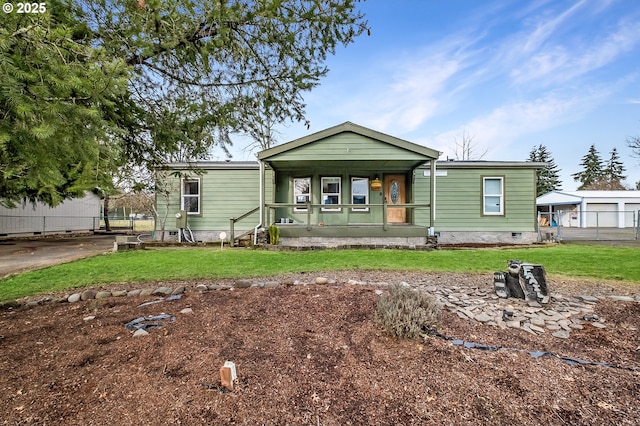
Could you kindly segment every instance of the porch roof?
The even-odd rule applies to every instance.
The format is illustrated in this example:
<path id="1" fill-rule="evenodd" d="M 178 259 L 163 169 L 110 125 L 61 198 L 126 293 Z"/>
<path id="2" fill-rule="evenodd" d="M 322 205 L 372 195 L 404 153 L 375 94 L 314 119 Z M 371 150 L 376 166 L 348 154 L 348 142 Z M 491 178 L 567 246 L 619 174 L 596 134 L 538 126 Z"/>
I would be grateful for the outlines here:
<path id="1" fill-rule="evenodd" d="M 303 168 L 322 166 L 322 162 L 331 163 L 339 162 L 344 167 L 354 167 L 365 163 L 368 168 L 381 171 L 390 170 L 411 169 L 437 158 L 441 155 L 438 151 L 351 123 L 344 123 L 272 148 L 262 151 L 258 155 L 258 159 L 267 163 L 274 168 L 281 169 Z"/>

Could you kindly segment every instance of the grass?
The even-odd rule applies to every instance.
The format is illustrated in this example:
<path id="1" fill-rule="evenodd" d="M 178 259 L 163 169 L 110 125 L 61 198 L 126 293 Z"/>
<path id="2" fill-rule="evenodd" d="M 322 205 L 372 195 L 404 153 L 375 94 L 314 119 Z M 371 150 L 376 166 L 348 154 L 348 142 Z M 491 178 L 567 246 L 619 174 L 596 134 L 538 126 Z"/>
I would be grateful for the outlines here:
<path id="1" fill-rule="evenodd" d="M 550 276 L 570 276 L 595 279 L 640 282 L 640 249 L 625 247 L 612 247 L 581 245 L 555 245 L 557 246 L 514 249 L 488 249 L 421 251 L 395 250 L 329 250 L 298 252 L 208 248 L 171 248 L 113 253 L 93 257 L 39 270 L 31 271 L 0 280 L 0 302 L 42 293 L 109 284 L 181 280 L 251 277 L 263 277 L 280 274 L 354 269 L 363 270 L 403 270 L 465 272 L 491 274 L 497 270 L 504 270 L 508 259 L 518 259 L 543 265 Z"/>

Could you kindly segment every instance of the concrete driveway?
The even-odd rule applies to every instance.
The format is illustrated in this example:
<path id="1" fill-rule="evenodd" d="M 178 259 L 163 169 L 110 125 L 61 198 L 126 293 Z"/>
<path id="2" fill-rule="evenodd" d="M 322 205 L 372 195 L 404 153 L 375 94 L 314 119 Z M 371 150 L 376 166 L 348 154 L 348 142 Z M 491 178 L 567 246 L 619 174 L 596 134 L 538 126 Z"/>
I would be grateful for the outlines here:
<path id="1" fill-rule="evenodd" d="M 115 239 L 115 235 L 84 235 L 82 236 L 55 236 L 39 238 L 0 240 L 0 277 L 3 277 L 28 270 L 41 268 L 67 262 L 102 253 L 112 250 Z"/>

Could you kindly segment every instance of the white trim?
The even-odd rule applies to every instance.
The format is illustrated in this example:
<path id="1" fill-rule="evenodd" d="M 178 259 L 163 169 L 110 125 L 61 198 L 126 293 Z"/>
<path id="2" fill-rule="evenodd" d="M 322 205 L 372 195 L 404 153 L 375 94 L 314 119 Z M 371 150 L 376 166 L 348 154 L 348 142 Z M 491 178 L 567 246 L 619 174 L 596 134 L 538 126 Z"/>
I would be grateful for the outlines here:
<path id="1" fill-rule="evenodd" d="M 325 203 L 325 200 L 331 197 L 337 197 L 337 204 L 341 204 L 342 182 L 342 178 L 338 176 L 330 176 L 328 177 L 321 177 L 321 204 L 326 205 L 330 205 L 335 203 Z M 334 181 L 330 183 L 338 183 L 338 192 L 325 192 L 325 180 L 330 181 Z M 341 211 L 341 208 L 322 207 L 321 210 L 326 212 L 335 211 Z"/>
<path id="2" fill-rule="evenodd" d="M 365 204 L 369 204 L 369 178 L 365 177 L 351 177 L 351 198 L 350 203 L 355 205 L 354 199 L 354 195 L 362 196 L 363 195 L 365 196 Z M 365 194 L 358 194 L 354 194 L 354 180 L 364 180 L 366 184 L 365 185 L 366 190 Z M 351 210 L 353 212 L 368 212 L 370 208 L 366 207 L 362 208 L 352 207 Z"/>
<path id="3" fill-rule="evenodd" d="M 483 176 L 482 189 L 482 206 L 483 215 L 490 216 L 504 216 L 504 177 L 498 176 Z M 499 210 L 498 212 L 488 211 L 486 210 L 487 204 L 486 197 L 499 197 L 499 202 L 497 205 Z M 486 184 L 488 180 L 498 180 L 500 183 L 500 193 L 487 193 Z"/>
<path id="4" fill-rule="evenodd" d="M 196 178 L 182 178 L 180 186 L 180 204 L 181 210 L 187 210 L 185 207 L 185 197 L 193 198 L 197 199 L 197 211 L 187 211 L 187 215 L 200 215 L 201 213 L 202 183 L 200 177 Z M 186 182 L 197 182 L 198 186 L 197 194 L 185 194 L 184 191 Z"/>
<path id="5" fill-rule="evenodd" d="M 293 178 L 292 182 L 293 188 L 293 203 L 297 205 L 297 196 L 307 196 L 307 202 L 311 204 L 311 197 L 312 193 L 311 189 L 312 179 L 310 176 L 308 177 Z M 308 180 L 308 193 L 297 192 L 296 181 L 300 181 L 303 180 Z M 294 207 L 293 212 L 307 212 L 307 207 Z"/>

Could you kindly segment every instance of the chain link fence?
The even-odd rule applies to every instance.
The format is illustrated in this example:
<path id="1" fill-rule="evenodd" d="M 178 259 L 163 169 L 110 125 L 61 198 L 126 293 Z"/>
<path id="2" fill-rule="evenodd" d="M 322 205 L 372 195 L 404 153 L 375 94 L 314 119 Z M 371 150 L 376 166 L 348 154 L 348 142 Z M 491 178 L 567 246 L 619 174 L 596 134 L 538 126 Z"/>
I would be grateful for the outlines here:
<path id="1" fill-rule="evenodd" d="M 0 215 L 0 237 L 41 235 L 74 233 L 81 232 L 94 232 L 106 229 L 104 218 L 100 217 L 74 216 L 38 216 Z M 109 220 L 111 230 L 117 230 L 139 232 L 152 231 L 154 228 L 154 222 L 153 218 L 132 216 L 128 217 L 110 217 Z"/>
<path id="2" fill-rule="evenodd" d="M 560 210 L 551 213 L 545 212 L 538 212 L 538 235 L 540 241 L 588 241 L 592 240 L 601 241 L 637 241 L 640 234 L 640 225 L 639 221 L 640 211 L 581 211 L 577 210 L 567 211 Z M 624 224 L 623 228 L 617 225 Z"/>

